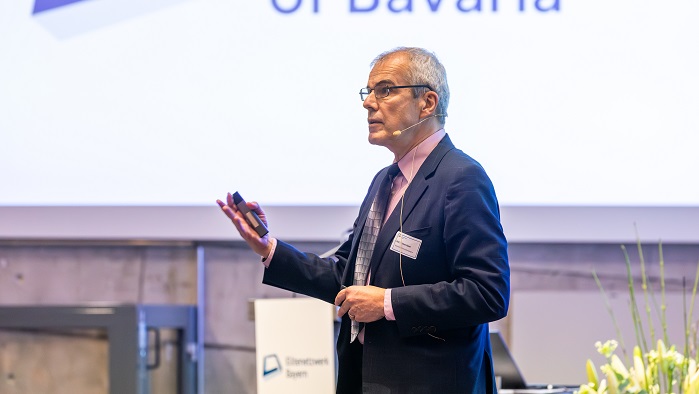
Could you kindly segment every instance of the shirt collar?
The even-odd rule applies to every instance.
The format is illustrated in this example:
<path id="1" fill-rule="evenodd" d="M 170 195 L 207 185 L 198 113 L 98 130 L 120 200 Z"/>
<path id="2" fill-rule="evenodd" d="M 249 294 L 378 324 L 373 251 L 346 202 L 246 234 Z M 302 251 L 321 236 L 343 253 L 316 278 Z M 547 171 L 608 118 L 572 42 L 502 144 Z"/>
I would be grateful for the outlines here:
<path id="1" fill-rule="evenodd" d="M 429 155 L 443 138 L 446 134 L 445 128 L 441 128 L 421 142 L 398 161 L 398 165 L 401 171 L 401 173 L 408 181 L 410 183 L 421 166 Z"/>

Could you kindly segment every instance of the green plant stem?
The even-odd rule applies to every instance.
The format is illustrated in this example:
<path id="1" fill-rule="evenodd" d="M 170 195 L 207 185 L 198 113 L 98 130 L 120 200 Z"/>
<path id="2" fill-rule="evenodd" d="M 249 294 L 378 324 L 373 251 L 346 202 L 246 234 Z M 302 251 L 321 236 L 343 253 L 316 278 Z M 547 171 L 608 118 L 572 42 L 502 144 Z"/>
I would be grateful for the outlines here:
<path id="1" fill-rule="evenodd" d="M 637 343 L 639 343 L 645 355 L 648 351 L 648 347 L 643 329 L 642 323 L 638 309 L 635 295 L 633 279 L 629 255 L 624 245 L 621 246 L 625 259 L 627 272 L 629 293 L 630 295 L 630 307 Z"/>
<path id="2" fill-rule="evenodd" d="M 689 315 L 685 323 L 686 324 L 685 329 L 685 351 L 688 358 L 689 354 L 689 339 L 691 327 L 692 317 L 697 291 L 697 289 L 699 282 L 699 263 L 698 261 L 694 284 L 693 287 L 691 300 L 690 302 Z M 695 353 L 699 356 L 699 351 Z M 696 347 L 696 340 L 695 342 L 695 349 Z"/>
<path id="3" fill-rule="evenodd" d="M 684 381 L 684 373 L 687 369 L 689 352 L 689 333 L 685 329 L 684 336 L 684 349 L 682 350 L 682 354 L 684 357 L 680 370 L 680 390 L 679 394 L 682 394 L 683 389 L 682 384 Z M 687 279 L 683 275 L 682 280 L 682 317 L 684 320 L 684 326 L 687 327 Z"/>
<path id="4" fill-rule="evenodd" d="M 622 351 L 628 363 L 629 360 L 622 334 L 619 326 L 614 314 L 611 304 L 603 287 L 599 278 L 594 269 L 592 273 L 596 283 L 602 295 L 604 300 L 605 306 L 611 318 L 617 334 Z"/>
<path id="5" fill-rule="evenodd" d="M 665 290 L 664 267 L 663 259 L 662 244 L 659 244 L 659 256 L 660 276 L 661 298 L 660 308 L 655 305 L 657 310 L 659 309 L 661 326 L 663 331 L 663 341 L 666 347 L 670 344 L 667 339 L 666 307 Z M 660 380 L 661 393 L 670 393 L 672 378 L 663 368 L 663 355 L 661 355 L 659 370 L 659 374 L 662 378 Z"/>
<path id="6" fill-rule="evenodd" d="M 664 273 L 664 259 L 663 255 L 662 242 L 659 242 L 660 281 L 661 283 L 661 313 L 662 315 L 661 320 L 663 331 L 664 344 L 669 345 L 669 339 L 667 331 L 667 325 L 666 310 L 667 308 L 666 299 L 665 278 Z"/>
<path id="7" fill-rule="evenodd" d="M 655 331 L 652 316 L 651 308 L 649 300 L 648 282 L 648 278 L 645 266 L 645 260 L 642 248 L 642 244 L 636 226 L 635 226 L 637 247 L 641 269 L 642 288 L 643 292 L 646 314 L 648 321 L 651 339 L 651 343 L 655 343 Z M 644 359 L 643 364 L 645 379 L 645 387 L 646 392 L 650 392 L 650 386 L 648 372 L 646 369 L 645 361 Z M 654 294 L 651 290 L 651 296 L 653 300 L 653 304 L 656 305 Z"/>
<path id="8" fill-rule="evenodd" d="M 642 249 L 642 245 L 638 233 L 636 233 L 637 243 L 637 247 L 639 255 L 640 264 L 641 270 L 642 288 L 643 292 L 646 314 L 648 322 L 650 335 L 650 339 L 651 343 L 655 343 L 655 331 L 652 319 L 651 307 L 649 301 L 648 290 L 647 275 L 645 267 L 645 261 Z"/>

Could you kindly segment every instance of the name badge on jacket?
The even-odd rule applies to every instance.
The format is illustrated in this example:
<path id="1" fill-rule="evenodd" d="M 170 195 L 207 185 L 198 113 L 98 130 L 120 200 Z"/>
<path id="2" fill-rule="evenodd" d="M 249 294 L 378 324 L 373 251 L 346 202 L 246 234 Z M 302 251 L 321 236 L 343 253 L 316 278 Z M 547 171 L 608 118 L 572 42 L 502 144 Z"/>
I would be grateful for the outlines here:
<path id="1" fill-rule="evenodd" d="M 423 241 L 419 239 L 398 231 L 395 236 L 391 244 L 390 250 L 412 259 L 416 259 L 422 242 Z"/>

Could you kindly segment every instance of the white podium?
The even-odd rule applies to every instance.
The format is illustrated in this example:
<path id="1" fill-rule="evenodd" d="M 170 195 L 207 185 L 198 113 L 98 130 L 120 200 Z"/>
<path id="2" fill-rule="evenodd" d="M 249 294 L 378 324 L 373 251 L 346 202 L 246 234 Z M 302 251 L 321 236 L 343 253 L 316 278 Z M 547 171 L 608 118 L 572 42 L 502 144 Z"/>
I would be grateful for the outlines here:
<path id="1" fill-rule="evenodd" d="M 336 309 L 333 305 L 311 298 L 288 298 L 284 299 L 259 299 L 254 301 L 256 345 L 257 394 L 306 393 L 330 394 L 335 392 L 336 371 L 335 366 L 335 343 L 333 323 Z"/>

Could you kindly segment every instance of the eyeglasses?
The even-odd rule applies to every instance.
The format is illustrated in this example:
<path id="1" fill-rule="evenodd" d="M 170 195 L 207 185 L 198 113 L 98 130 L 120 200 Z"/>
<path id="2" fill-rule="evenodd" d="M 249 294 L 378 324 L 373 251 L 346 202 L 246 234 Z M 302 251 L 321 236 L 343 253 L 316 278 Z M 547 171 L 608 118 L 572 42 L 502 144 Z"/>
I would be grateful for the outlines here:
<path id="1" fill-rule="evenodd" d="M 428 85 L 411 85 L 395 86 L 391 86 L 387 84 L 379 84 L 372 88 L 368 88 L 368 87 L 360 89 L 359 93 L 362 101 L 365 101 L 368 96 L 373 92 L 377 99 L 381 99 L 385 98 L 389 96 L 392 89 L 407 88 L 426 88 L 432 91 L 435 91 Z"/>

